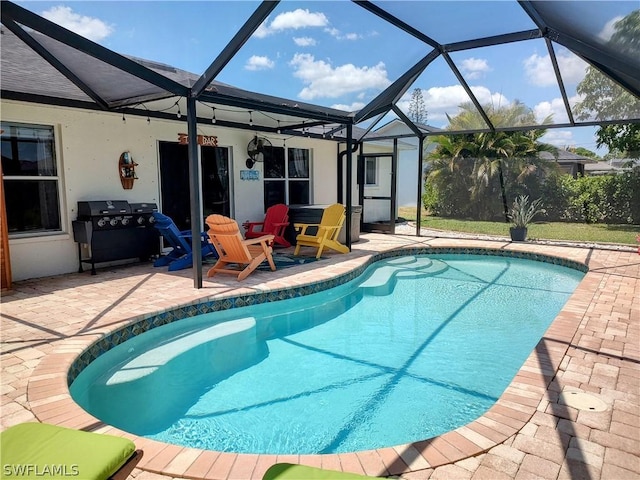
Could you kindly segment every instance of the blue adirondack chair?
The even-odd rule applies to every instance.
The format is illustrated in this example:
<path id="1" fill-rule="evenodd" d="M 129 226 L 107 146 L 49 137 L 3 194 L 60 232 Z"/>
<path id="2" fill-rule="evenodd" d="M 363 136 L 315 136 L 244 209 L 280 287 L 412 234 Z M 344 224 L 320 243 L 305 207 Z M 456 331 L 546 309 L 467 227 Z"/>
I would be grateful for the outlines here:
<path id="1" fill-rule="evenodd" d="M 168 254 L 160 256 L 154 263 L 154 267 L 168 266 L 169 272 L 191 267 L 193 263 L 191 242 L 192 244 L 192 235 L 190 230 L 184 231 L 179 231 L 172 218 L 154 211 L 153 216 L 155 220 L 154 226 L 167 241 L 172 248 Z M 211 255 L 217 256 L 213 246 L 209 241 L 208 236 L 203 231 L 201 234 L 201 255 L 202 259 Z"/>

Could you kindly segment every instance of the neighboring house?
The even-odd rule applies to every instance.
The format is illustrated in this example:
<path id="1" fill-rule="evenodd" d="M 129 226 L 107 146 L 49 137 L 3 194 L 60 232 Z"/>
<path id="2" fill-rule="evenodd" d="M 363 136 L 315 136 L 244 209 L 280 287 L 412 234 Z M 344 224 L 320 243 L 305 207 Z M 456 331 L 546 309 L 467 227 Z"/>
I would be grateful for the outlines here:
<path id="1" fill-rule="evenodd" d="M 595 163 L 585 165 L 585 174 L 594 176 L 597 175 L 616 174 L 621 173 L 635 167 L 640 166 L 640 160 L 626 158 L 628 159 L 614 159 L 607 161 L 602 161 Z"/>
<path id="2" fill-rule="evenodd" d="M 585 169 L 586 165 L 597 163 L 597 160 L 587 157 L 575 154 L 569 151 L 561 149 L 558 149 L 556 155 L 549 152 L 541 152 L 539 157 L 544 159 L 557 162 L 561 169 L 575 178 L 585 175 Z"/>

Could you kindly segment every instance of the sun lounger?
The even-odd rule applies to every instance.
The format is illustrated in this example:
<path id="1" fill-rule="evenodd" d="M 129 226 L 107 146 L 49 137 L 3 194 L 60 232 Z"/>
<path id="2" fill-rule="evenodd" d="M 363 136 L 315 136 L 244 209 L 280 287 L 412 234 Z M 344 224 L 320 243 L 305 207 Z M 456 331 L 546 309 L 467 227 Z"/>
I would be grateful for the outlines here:
<path id="1" fill-rule="evenodd" d="M 262 480 L 353 480 L 359 480 L 377 478 L 382 477 L 372 477 L 351 473 L 328 470 L 302 465 L 283 463 L 278 463 L 271 466 L 265 473 Z"/>
<path id="2" fill-rule="evenodd" d="M 142 451 L 136 450 L 134 442 L 125 438 L 70 429 L 54 425 L 39 423 L 23 423 L 12 427 L 0 433 L 0 449 L 2 460 L 1 478 L 16 478 L 22 480 L 30 479 L 75 478 L 86 480 L 126 479 L 142 456 Z"/>

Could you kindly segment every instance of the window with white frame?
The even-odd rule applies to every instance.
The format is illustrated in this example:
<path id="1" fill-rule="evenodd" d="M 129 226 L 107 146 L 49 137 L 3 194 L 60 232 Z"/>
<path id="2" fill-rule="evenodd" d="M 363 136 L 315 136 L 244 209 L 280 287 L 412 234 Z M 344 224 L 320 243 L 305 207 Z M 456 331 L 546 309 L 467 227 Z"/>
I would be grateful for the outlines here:
<path id="1" fill-rule="evenodd" d="M 1 147 L 3 179 L 7 222 L 9 234 L 47 233 L 61 231 L 60 194 L 60 186 L 55 149 L 54 130 L 52 126 L 48 126 L 1 122 Z"/>
<path id="2" fill-rule="evenodd" d="M 378 170 L 377 157 L 366 157 L 365 160 L 365 186 L 374 186 L 378 184 L 378 176 L 377 178 Z"/>
<path id="3" fill-rule="evenodd" d="M 298 148 L 266 147 L 264 154 L 264 206 L 265 210 L 270 206 L 278 203 L 307 205 L 310 201 L 311 193 L 310 160 L 310 150 Z"/>

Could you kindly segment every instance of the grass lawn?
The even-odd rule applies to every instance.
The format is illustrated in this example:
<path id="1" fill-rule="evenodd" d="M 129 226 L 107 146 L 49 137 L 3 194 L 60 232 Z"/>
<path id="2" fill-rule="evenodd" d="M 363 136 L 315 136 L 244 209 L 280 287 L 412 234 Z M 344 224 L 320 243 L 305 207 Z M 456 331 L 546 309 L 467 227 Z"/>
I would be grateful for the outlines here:
<path id="1" fill-rule="evenodd" d="M 557 240 L 603 243 L 634 245 L 638 244 L 636 238 L 640 233 L 640 225 L 611 225 L 599 224 L 535 222 L 529 226 L 527 238 L 532 240 L 536 239 Z M 490 235 L 509 237 L 509 224 L 502 222 L 469 221 L 428 216 L 424 210 L 421 214 L 422 226 L 438 230 Z M 399 207 L 399 216 L 411 221 L 415 221 L 416 217 L 415 207 Z"/>

